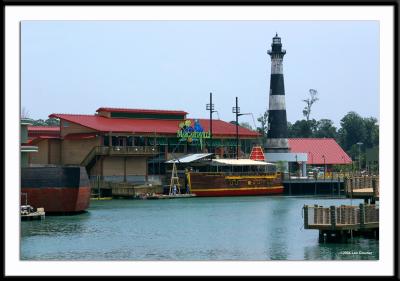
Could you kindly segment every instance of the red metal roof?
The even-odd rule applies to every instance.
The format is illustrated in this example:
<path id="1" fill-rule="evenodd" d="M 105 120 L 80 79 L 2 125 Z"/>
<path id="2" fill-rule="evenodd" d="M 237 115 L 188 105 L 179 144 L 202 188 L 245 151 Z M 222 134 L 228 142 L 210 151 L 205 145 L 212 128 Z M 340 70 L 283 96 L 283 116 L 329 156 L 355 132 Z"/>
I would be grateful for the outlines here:
<path id="1" fill-rule="evenodd" d="M 333 138 L 292 138 L 288 139 L 290 151 L 294 153 L 308 153 L 308 159 L 307 164 L 315 164 L 319 165 L 328 164 L 348 164 L 352 163 L 352 160 Z"/>
<path id="2" fill-rule="evenodd" d="M 168 110 L 148 109 L 134 109 L 120 108 L 116 108 L 102 107 L 96 110 L 96 112 L 104 111 L 107 112 L 118 112 L 135 113 L 139 113 L 158 114 L 164 114 L 181 115 L 185 115 L 188 113 L 184 111 L 174 110 Z"/>
<path id="3" fill-rule="evenodd" d="M 28 126 L 28 137 L 31 138 L 39 138 L 43 139 L 48 138 L 59 138 L 60 136 L 60 127 L 58 126 Z"/>
<path id="4" fill-rule="evenodd" d="M 110 132 L 116 133 L 117 132 L 125 133 L 164 134 L 171 134 L 176 135 L 179 127 L 180 120 L 150 119 L 140 119 L 118 118 L 108 118 L 96 115 L 84 115 L 62 114 L 52 114 L 48 117 L 54 117 L 78 124 L 85 127 L 96 130 L 103 133 Z M 213 120 L 213 135 L 215 136 L 236 137 L 236 125 L 220 120 Z M 260 133 L 239 126 L 239 137 L 258 137 Z M 205 132 L 209 130 L 209 119 L 198 119 Z M 188 119 L 192 121 L 195 119 Z"/>
<path id="5" fill-rule="evenodd" d="M 58 126 L 28 126 L 28 131 L 30 132 L 34 132 L 38 131 L 43 132 L 58 132 L 60 131 L 60 127 Z"/>

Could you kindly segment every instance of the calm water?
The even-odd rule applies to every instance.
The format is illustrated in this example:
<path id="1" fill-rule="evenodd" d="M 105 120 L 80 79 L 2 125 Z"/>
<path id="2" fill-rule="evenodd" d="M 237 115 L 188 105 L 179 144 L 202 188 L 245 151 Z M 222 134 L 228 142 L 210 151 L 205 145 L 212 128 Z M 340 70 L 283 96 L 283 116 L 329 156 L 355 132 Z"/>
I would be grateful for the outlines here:
<path id="1" fill-rule="evenodd" d="M 357 205 L 362 201 L 345 199 L 330 199 L 291 197 L 260 197 L 197 198 L 165 200 L 116 200 L 92 201 L 87 213 L 73 216 L 48 216 L 42 221 L 21 221 L 21 260 L 28 260 L 154 260 L 196 261 L 201 260 L 215 261 L 228 260 L 251 261 L 274 260 L 346 260 L 379 259 L 378 240 L 359 238 L 353 239 L 349 244 L 318 244 L 318 230 L 303 230 L 302 208 L 303 204 L 317 204 L 325 206 L 347 204 Z"/>

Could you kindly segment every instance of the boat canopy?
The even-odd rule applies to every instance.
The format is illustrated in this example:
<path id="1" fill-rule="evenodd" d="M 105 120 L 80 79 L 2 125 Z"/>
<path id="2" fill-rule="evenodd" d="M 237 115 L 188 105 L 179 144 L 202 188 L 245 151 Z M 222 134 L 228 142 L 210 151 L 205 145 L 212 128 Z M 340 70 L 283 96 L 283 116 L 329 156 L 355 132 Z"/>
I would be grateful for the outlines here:
<path id="1" fill-rule="evenodd" d="M 190 163 L 207 157 L 213 154 L 214 153 L 199 153 L 195 154 L 189 154 L 176 159 L 169 160 L 164 163 Z"/>
<path id="2" fill-rule="evenodd" d="M 275 164 L 267 162 L 261 161 L 257 161 L 249 159 L 213 159 L 211 165 L 218 166 L 224 165 L 227 166 L 258 166 L 275 165 Z"/>

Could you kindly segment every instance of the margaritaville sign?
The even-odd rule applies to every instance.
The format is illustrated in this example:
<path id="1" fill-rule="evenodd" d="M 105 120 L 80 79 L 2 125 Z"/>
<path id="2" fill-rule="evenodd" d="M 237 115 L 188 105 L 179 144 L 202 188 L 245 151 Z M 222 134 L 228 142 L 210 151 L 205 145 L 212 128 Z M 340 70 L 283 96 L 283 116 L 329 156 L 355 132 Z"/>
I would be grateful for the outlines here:
<path id="1" fill-rule="evenodd" d="M 179 128 L 180 128 L 177 132 L 177 137 L 180 138 L 180 141 L 186 141 L 191 143 L 194 142 L 199 142 L 202 149 L 203 145 L 203 140 L 211 138 L 211 133 L 209 132 L 205 132 L 203 128 L 201 126 L 197 118 L 194 122 L 193 126 L 192 127 L 192 122 L 190 120 L 186 120 L 182 122 L 179 123 Z"/>

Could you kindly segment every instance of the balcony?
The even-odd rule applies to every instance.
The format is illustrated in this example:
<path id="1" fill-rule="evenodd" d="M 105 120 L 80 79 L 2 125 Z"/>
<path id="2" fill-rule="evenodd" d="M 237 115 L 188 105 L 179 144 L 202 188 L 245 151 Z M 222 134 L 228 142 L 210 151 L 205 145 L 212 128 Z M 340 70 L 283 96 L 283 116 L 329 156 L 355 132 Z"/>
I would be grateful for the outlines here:
<path id="1" fill-rule="evenodd" d="M 97 146 L 92 149 L 81 163 L 81 166 L 86 166 L 97 156 L 153 156 L 159 153 L 158 147 L 154 146 L 111 146 L 113 147 L 105 146 Z"/>

